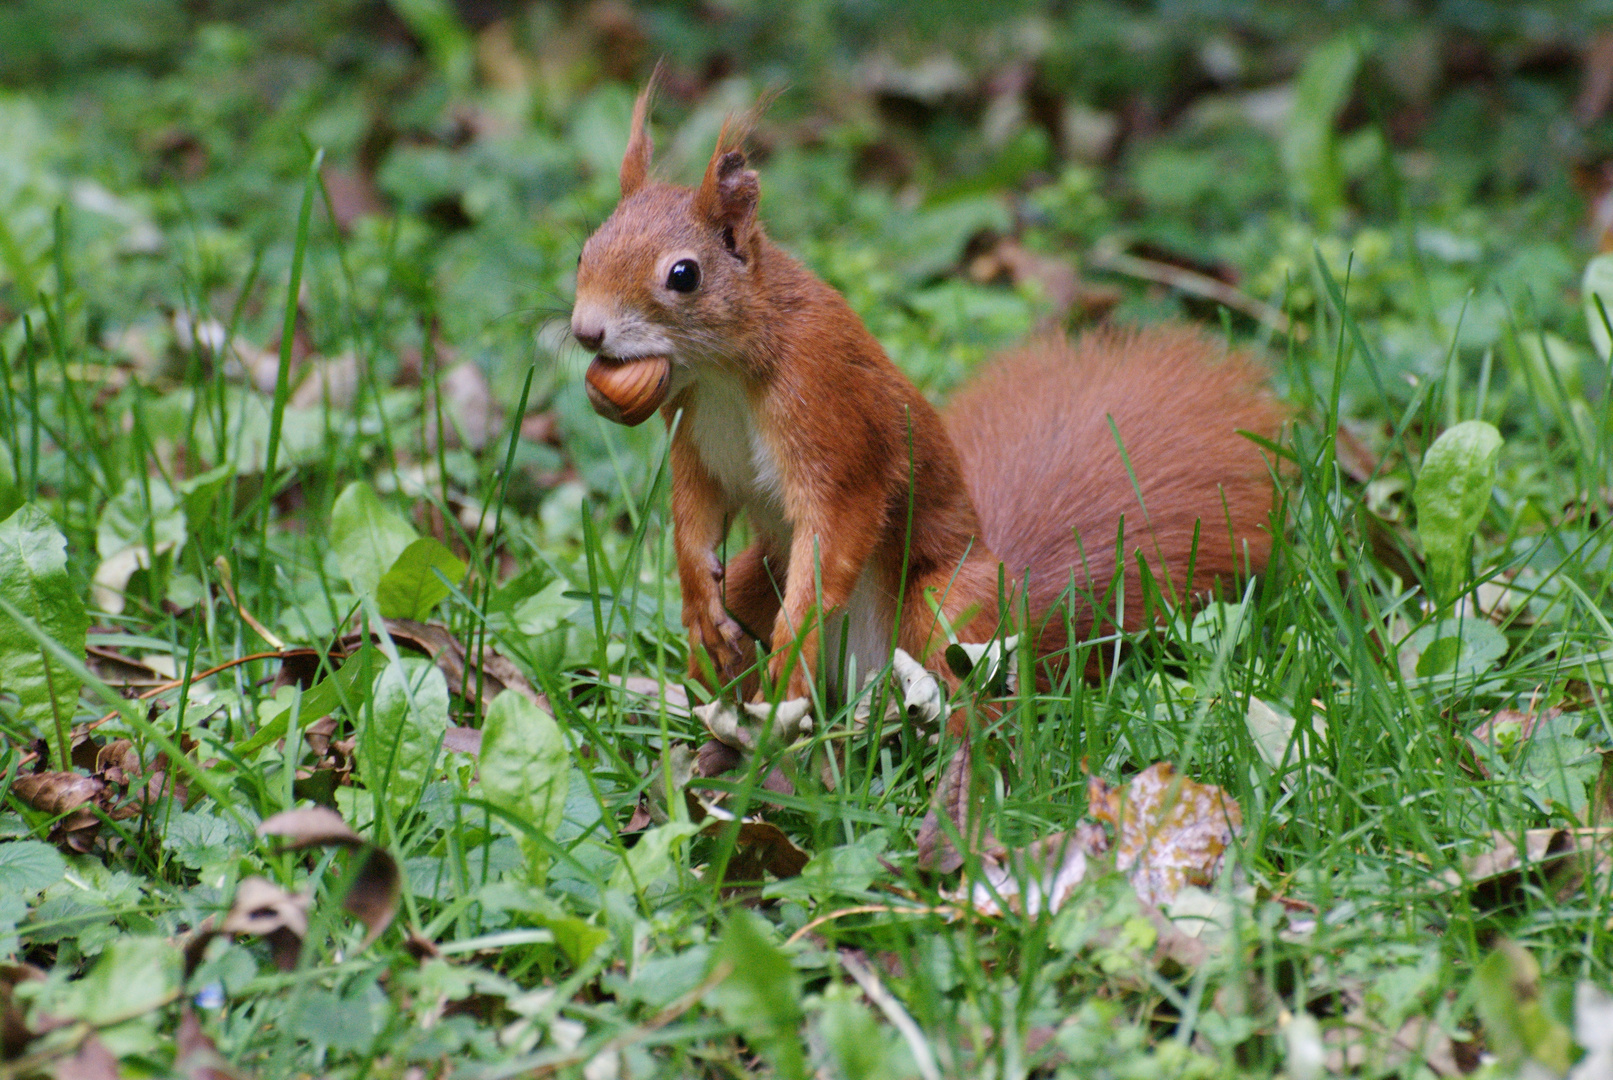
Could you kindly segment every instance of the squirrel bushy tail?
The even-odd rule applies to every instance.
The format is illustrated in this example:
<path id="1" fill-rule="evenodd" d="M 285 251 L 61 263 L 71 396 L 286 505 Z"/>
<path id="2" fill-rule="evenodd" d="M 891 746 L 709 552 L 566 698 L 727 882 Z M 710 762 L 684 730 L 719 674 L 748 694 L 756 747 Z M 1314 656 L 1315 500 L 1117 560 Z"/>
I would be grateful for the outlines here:
<path id="1" fill-rule="evenodd" d="M 1034 340 L 994 362 L 958 392 L 942 415 L 958 453 L 986 543 L 1003 563 L 1009 582 L 1028 582 L 1029 609 L 1035 625 L 1075 586 L 1069 613 L 1078 640 L 1120 624 L 1132 630 L 1157 613 L 1146 613 L 1140 559 L 1166 598 L 1180 601 L 1264 567 L 1271 547 L 1272 467 L 1265 452 L 1239 431 L 1275 438 L 1284 417 L 1258 364 L 1190 327 L 1172 326 L 1137 330 L 1098 329 L 1071 343 L 1059 334 Z M 1068 646 L 1069 625 L 1060 617 L 1048 620 L 1039 643 L 1044 656 Z M 1118 536 L 1125 555 L 1125 587 L 1104 595 L 1115 573 Z"/>

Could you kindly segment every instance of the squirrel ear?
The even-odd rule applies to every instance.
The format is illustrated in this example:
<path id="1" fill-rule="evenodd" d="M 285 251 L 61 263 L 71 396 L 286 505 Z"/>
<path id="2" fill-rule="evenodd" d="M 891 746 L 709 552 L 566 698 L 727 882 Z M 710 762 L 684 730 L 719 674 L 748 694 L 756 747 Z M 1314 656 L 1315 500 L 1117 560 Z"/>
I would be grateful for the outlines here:
<path id="1" fill-rule="evenodd" d="M 653 150 L 653 141 L 647 128 L 647 117 L 654 91 L 662 70 L 662 66 L 659 61 L 635 103 L 631 123 L 631 132 L 619 173 L 621 194 L 624 199 L 638 190 L 647 178 Z"/>
<path id="2" fill-rule="evenodd" d="M 724 229 L 731 250 L 741 242 L 753 221 L 759 197 L 759 182 L 756 172 L 746 168 L 746 158 L 742 151 L 728 148 L 733 140 L 726 124 L 696 197 L 696 209 L 709 220 Z"/>

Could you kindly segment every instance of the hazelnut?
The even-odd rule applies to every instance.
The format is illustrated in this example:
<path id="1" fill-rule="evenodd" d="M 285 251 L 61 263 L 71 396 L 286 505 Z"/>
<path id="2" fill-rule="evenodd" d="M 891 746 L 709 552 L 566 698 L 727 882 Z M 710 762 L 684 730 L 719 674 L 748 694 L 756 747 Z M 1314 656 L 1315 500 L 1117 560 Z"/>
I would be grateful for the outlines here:
<path id="1" fill-rule="evenodd" d="M 586 372 L 587 393 L 591 405 L 598 414 L 610 421 L 628 426 L 636 426 L 651 416 L 665 399 L 669 390 L 671 363 L 667 357 L 654 356 L 623 360 L 596 356 Z"/>

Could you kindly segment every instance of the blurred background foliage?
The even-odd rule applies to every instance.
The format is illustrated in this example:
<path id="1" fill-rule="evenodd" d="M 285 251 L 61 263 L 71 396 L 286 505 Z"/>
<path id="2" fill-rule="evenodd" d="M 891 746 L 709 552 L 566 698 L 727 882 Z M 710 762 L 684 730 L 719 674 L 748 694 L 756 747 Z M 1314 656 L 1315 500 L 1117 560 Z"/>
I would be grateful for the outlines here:
<path id="1" fill-rule="evenodd" d="M 471 360 L 509 408 L 535 355 L 540 370 L 532 405 L 554 410 L 550 439 L 521 447 L 521 462 L 542 481 L 570 474 L 611 489 L 619 483 L 577 389 L 581 363 L 563 328 L 580 240 L 610 211 L 632 95 L 659 58 L 668 72 L 656 115 L 660 168 L 675 179 L 697 176 L 724 116 L 775 92 L 752 143 L 764 177 L 764 215 L 775 236 L 847 294 L 891 352 L 928 389 L 941 394 L 984 354 L 1047 322 L 1221 316 L 1215 297 L 1171 284 L 1178 270 L 1247 298 L 1229 317 L 1233 332 L 1281 345 L 1270 310 L 1311 321 L 1326 290 L 1316 258 L 1329 265 L 1383 356 L 1375 379 L 1359 364 L 1343 390 L 1345 410 L 1371 428 L 1457 357 L 1476 372 L 1487 352 L 1503 354 L 1492 386 L 1509 424 L 1531 425 L 1528 381 L 1500 374 L 1535 369 L 1594 392 L 1606 376 L 1586 347 L 1576 282 L 1585 257 L 1606 243 L 1613 87 L 1612 2 L 1035 2 L 710 2 L 661 4 L 310 0 L 271 4 L 161 0 L 17 0 L 0 14 L 0 345 L 13 357 L 48 323 L 38 297 L 61 294 L 62 333 L 159 388 L 197 375 L 192 327 L 227 325 L 261 386 L 278 340 L 302 176 L 320 148 L 328 213 L 317 216 L 298 324 L 297 360 L 357 353 L 380 388 L 419 378 L 422 352 Z"/>

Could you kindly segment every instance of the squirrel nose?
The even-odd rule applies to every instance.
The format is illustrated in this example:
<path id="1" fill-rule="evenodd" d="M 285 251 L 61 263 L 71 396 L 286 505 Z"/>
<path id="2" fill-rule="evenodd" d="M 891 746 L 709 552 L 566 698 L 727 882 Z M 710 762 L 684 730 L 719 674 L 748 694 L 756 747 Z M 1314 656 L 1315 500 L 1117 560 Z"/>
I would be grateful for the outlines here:
<path id="1" fill-rule="evenodd" d="M 571 326 L 573 335 L 584 348 L 590 351 L 599 351 L 605 336 L 605 329 L 603 324 L 587 319 L 578 313 L 574 313 Z"/>

